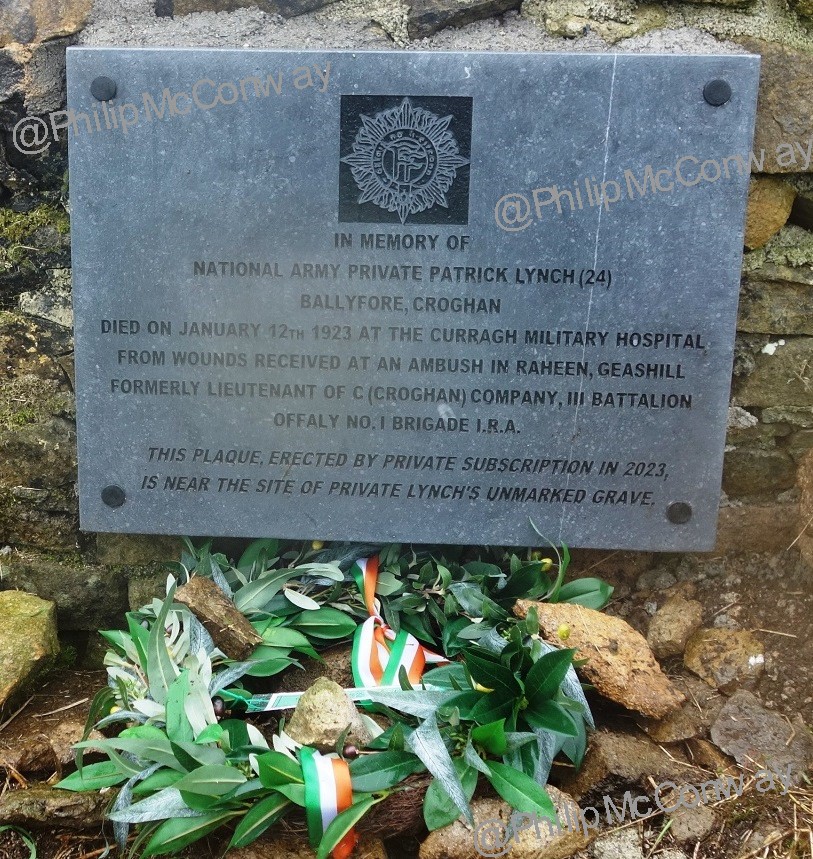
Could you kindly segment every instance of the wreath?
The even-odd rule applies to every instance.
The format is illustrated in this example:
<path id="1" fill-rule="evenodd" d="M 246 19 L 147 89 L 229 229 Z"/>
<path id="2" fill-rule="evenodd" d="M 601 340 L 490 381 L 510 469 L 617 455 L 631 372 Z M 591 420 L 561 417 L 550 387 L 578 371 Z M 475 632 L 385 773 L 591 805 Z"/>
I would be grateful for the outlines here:
<path id="1" fill-rule="evenodd" d="M 126 615 L 127 630 L 106 630 L 108 686 L 94 696 L 82 741 L 77 743 L 76 770 L 56 786 L 75 792 L 119 788 L 108 812 L 121 853 L 135 858 L 172 854 L 223 826 L 230 827 L 230 847 L 244 847 L 287 817 L 300 820 L 319 859 L 349 857 L 357 841 L 356 826 L 376 805 L 418 804 L 428 830 L 444 827 L 460 817 L 472 821 L 470 802 L 482 778 L 515 810 L 556 820 L 555 809 L 544 788 L 554 759 L 561 753 L 579 768 L 593 721 L 566 642 L 568 629 L 559 629 L 562 648 L 543 641 L 534 609 L 521 619 L 511 614 L 516 599 L 575 603 L 601 609 L 613 590 L 598 578 L 565 581 L 569 552 L 529 552 L 523 560 L 510 551 L 384 547 L 285 543 L 266 538 L 252 542 L 235 564 L 207 543 L 197 548 L 187 539 L 180 563 L 171 565 L 166 596 Z M 284 712 L 295 706 L 303 693 L 269 692 L 273 678 L 336 645 L 352 641 L 353 687 L 345 691 L 358 708 L 365 742 L 355 745 L 347 727 L 331 749 L 304 746 L 287 733 Z M 221 649 L 222 636 L 235 630 L 203 622 L 180 596 L 192 582 L 210 587 L 250 631 L 245 659 Z M 82 756 L 87 749 L 104 751 L 108 760 L 85 764 Z M 105 733 L 104 739 L 89 739 L 94 728 Z"/>

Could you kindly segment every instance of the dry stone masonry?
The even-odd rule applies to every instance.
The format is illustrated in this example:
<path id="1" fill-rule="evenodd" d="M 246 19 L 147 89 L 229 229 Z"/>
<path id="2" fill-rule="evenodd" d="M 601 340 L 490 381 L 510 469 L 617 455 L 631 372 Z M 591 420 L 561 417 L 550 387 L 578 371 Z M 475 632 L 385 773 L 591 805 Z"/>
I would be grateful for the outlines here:
<path id="1" fill-rule="evenodd" d="M 65 139 L 48 139 L 40 152 L 24 155 L 14 132 L 29 114 L 47 120 L 49 112 L 65 107 L 65 48 L 69 45 L 158 45 L 274 48 L 439 49 L 577 51 L 758 52 L 763 58 L 757 125 L 751 158 L 752 178 L 732 400 L 724 479 L 719 549 L 732 553 L 793 539 L 813 515 L 808 490 L 799 511 L 798 474 L 813 441 L 813 331 L 810 294 L 813 276 L 813 9 L 803 0 L 786 8 L 778 1 L 646 4 L 609 0 L 459 0 L 304 2 L 222 2 L 215 0 L 63 0 L 56 2 L 13 0 L 0 10 L 0 342 L 5 360 L 0 368 L 0 543 L 15 550 L 4 557 L 1 587 L 43 587 L 57 600 L 60 622 L 89 629 L 98 627 L 99 600 L 110 602 L 110 616 L 126 607 L 128 580 L 138 592 L 152 561 L 178 557 L 173 541 L 134 537 L 114 538 L 78 532 L 75 484 L 76 461 L 72 380 L 69 232 Z M 96 590 L 100 575 L 109 583 L 102 598 Z M 797 546 L 810 554 L 807 536 Z"/>

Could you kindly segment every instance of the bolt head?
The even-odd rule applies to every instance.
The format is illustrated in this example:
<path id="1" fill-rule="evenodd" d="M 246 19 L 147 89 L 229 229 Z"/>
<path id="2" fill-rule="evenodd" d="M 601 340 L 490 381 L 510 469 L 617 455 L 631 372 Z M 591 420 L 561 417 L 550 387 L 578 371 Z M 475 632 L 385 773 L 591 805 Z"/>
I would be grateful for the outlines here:
<path id="1" fill-rule="evenodd" d="M 714 106 L 721 106 L 730 100 L 732 96 L 732 89 L 730 85 L 727 81 L 720 79 L 715 79 L 708 82 L 703 89 L 703 97 L 708 104 Z"/>
<path id="2" fill-rule="evenodd" d="M 99 76 L 94 79 L 90 86 L 91 95 L 98 101 L 107 101 L 111 100 L 115 97 L 117 90 L 117 85 L 111 78 L 104 76 Z"/>
<path id="3" fill-rule="evenodd" d="M 101 492 L 101 499 L 104 504 L 114 509 L 122 506 L 126 500 L 126 493 L 119 485 L 110 485 L 103 488 Z"/>

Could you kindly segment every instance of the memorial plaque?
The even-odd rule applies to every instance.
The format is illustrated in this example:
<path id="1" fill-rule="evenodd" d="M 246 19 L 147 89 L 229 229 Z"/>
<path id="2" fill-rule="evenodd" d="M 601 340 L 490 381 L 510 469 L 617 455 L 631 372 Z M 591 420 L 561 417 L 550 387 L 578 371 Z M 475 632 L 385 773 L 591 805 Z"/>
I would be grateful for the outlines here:
<path id="1" fill-rule="evenodd" d="M 524 545 L 540 543 L 535 531 L 573 546 L 676 550 L 709 550 L 715 539 L 759 59 L 741 55 L 705 56 L 356 52 L 72 48 L 68 53 L 70 159 L 81 526 L 96 531 Z"/>

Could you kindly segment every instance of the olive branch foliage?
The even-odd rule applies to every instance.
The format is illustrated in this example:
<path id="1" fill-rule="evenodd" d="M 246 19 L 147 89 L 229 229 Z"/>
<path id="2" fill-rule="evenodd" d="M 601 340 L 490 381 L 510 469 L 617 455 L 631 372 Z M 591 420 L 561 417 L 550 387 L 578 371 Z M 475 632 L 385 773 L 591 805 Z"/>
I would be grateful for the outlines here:
<path id="1" fill-rule="evenodd" d="M 471 820 L 469 804 L 482 776 L 513 809 L 555 818 L 554 808 L 544 788 L 553 760 L 561 752 L 578 768 L 583 758 L 592 717 L 574 669 L 572 649 L 554 647 L 543 640 L 534 608 L 521 621 L 510 611 L 518 598 L 604 607 L 613 589 L 597 578 L 564 581 L 570 558 L 566 548 L 550 557 L 532 551 L 524 558 L 503 549 L 452 548 L 305 544 L 266 539 L 253 541 L 235 563 L 206 542 L 197 547 L 187 538 L 180 562 L 170 565 L 166 596 L 125 615 L 126 629 L 106 631 L 108 684 L 93 700 L 82 741 L 77 744 L 76 770 L 57 785 L 65 790 L 84 791 L 119 787 L 108 813 L 123 856 L 144 857 L 173 854 L 225 825 L 231 834 L 230 848 L 248 845 L 295 808 L 305 806 L 304 776 L 283 721 L 270 739 L 247 717 L 243 706 L 267 678 L 301 666 L 300 657 L 320 659 L 320 650 L 349 640 L 368 612 L 348 569 L 357 558 L 379 554 L 377 593 L 384 621 L 395 631 L 404 629 L 451 661 L 424 674 L 420 686 L 413 688 L 402 669 L 399 688 L 378 688 L 365 707 L 386 717 L 389 725 L 349 762 L 354 803 L 332 821 L 318 846 L 317 857 L 324 859 L 367 811 L 395 791 L 411 789 L 408 777 L 425 771 L 432 777 L 423 800 L 424 821 L 431 831 L 464 816 Z M 194 575 L 210 577 L 247 617 L 263 640 L 245 663 L 228 659 L 188 607 L 174 601 L 175 589 Z M 104 751 L 108 760 L 84 764 L 85 749 Z M 216 712 L 213 699 L 229 700 L 231 713 Z M 104 739 L 90 739 L 93 728 L 108 732 Z M 344 738 L 340 738 L 335 753 L 345 755 Z"/>

